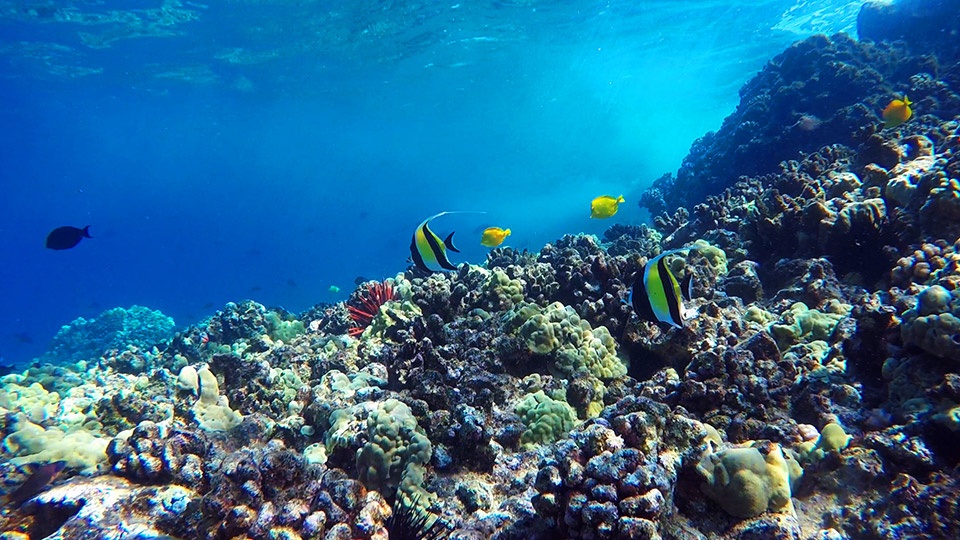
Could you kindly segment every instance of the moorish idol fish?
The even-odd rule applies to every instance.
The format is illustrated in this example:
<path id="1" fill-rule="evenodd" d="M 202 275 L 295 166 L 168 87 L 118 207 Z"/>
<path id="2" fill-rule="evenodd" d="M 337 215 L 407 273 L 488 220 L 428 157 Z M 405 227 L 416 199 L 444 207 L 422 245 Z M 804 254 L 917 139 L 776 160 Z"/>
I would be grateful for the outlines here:
<path id="1" fill-rule="evenodd" d="M 449 211 L 437 214 L 426 219 L 418 226 L 413 235 L 410 248 L 412 261 L 419 269 L 430 272 L 449 270 L 454 270 L 458 268 L 450 262 L 447 256 L 447 250 L 459 253 L 458 249 L 454 246 L 452 240 L 454 232 L 451 232 L 443 241 L 429 227 L 429 222 L 436 218 L 444 215 L 462 213 L 484 213 L 482 212 L 457 212 Z"/>
<path id="2" fill-rule="evenodd" d="M 684 300 L 690 301 L 692 290 L 692 274 L 688 274 L 680 284 L 667 265 L 665 260 L 666 256 L 693 249 L 689 247 L 666 251 L 649 260 L 637 275 L 630 294 L 630 302 L 638 316 L 645 319 L 666 324 L 680 329 L 685 321 L 695 314 L 683 305 Z"/>

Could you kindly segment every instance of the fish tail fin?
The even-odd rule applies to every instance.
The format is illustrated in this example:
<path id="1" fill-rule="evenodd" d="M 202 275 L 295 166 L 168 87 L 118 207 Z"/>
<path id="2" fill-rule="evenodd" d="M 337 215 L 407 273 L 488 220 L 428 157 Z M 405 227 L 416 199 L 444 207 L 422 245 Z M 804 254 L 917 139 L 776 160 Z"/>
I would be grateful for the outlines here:
<path id="1" fill-rule="evenodd" d="M 505 237 L 511 235 L 511 228 L 510 230 L 509 228 L 504 231 L 505 233 Z"/>
<path id="2" fill-rule="evenodd" d="M 617 204 L 625 202 L 623 195 L 620 195 L 617 200 Z"/>
<path id="3" fill-rule="evenodd" d="M 452 240 L 455 231 L 449 234 L 444 240 L 444 244 L 446 248 L 454 252 L 460 253 L 460 250 L 455 247 Z"/>
<path id="4" fill-rule="evenodd" d="M 89 224 L 82 229 L 82 233 L 84 237 L 88 238 L 92 238 L 89 231 L 90 227 Z"/>

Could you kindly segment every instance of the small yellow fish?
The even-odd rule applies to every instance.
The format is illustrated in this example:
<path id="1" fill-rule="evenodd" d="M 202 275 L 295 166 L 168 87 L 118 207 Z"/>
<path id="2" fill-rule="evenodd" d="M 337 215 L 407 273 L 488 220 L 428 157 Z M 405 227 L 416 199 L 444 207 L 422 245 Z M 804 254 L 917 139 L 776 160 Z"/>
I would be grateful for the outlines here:
<path id="1" fill-rule="evenodd" d="M 608 195 L 604 195 L 594 199 L 591 203 L 591 218 L 602 219 L 609 218 L 617 213 L 619 204 L 624 202 L 624 199 L 622 195 L 617 198 Z"/>
<path id="2" fill-rule="evenodd" d="M 504 241 L 506 237 L 511 235 L 511 231 L 509 228 L 504 230 L 504 229 L 497 227 L 489 227 L 483 231 L 481 241 L 480 243 L 484 246 L 489 247 L 497 247 Z"/>
<path id="3" fill-rule="evenodd" d="M 894 128 L 904 123 L 910 119 L 912 115 L 911 103 L 905 94 L 902 100 L 896 99 L 892 100 L 882 112 L 882 116 L 885 128 Z"/>
<path id="4" fill-rule="evenodd" d="M 328 290 L 329 290 L 330 293 L 338 293 L 340 292 L 340 288 L 339 287 L 335 285 L 331 285 Z"/>

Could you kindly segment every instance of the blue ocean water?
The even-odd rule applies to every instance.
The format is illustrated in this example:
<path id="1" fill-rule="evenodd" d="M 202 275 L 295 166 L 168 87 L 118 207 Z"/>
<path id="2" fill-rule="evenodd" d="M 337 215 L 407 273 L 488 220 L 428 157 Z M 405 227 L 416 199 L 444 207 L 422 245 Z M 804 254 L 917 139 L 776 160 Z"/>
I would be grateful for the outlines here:
<path id="1" fill-rule="evenodd" d="M 487 212 L 440 217 L 432 226 L 440 234 L 454 230 L 463 253 L 454 262 L 482 263 L 486 249 L 479 245 L 480 230 L 491 224 L 513 229 L 506 245 L 535 250 L 569 232 L 600 233 L 614 223 L 641 223 L 648 219 L 636 205 L 640 192 L 659 176 L 676 170 L 693 140 L 719 125 L 736 105 L 740 86 L 789 43 L 811 34 L 851 31 L 860 2 L 781 0 L 743 2 L 658 0 L 654 1 L 323 2 L 255 1 L 212 2 L 75 0 L 54 2 L 0 1 L 0 354 L 6 362 L 25 362 L 42 353 L 59 327 L 79 316 L 93 317 L 109 307 L 139 304 L 162 310 L 183 326 L 204 318 L 228 301 L 249 299 L 295 311 L 347 298 L 356 277 L 383 278 L 406 268 L 412 229 L 425 217 L 449 209 Z M 46 233 L 60 225 L 90 226 L 93 238 L 66 252 L 43 249 Z M 628 199 L 613 220 L 589 220 L 589 200 L 606 193 Z"/>

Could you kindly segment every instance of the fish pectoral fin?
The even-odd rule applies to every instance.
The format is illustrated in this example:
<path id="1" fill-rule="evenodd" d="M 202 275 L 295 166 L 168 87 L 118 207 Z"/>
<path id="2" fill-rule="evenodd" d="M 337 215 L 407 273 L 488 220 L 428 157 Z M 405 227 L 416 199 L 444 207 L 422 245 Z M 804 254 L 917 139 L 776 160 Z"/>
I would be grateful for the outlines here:
<path id="1" fill-rule="evenodd" d="M 445 238 L 443 242 L 446 248 L 454 252 L 458 253 L 461 251 L 455 247 L 452 239 L 456 231 L 452 232 Z"/>

